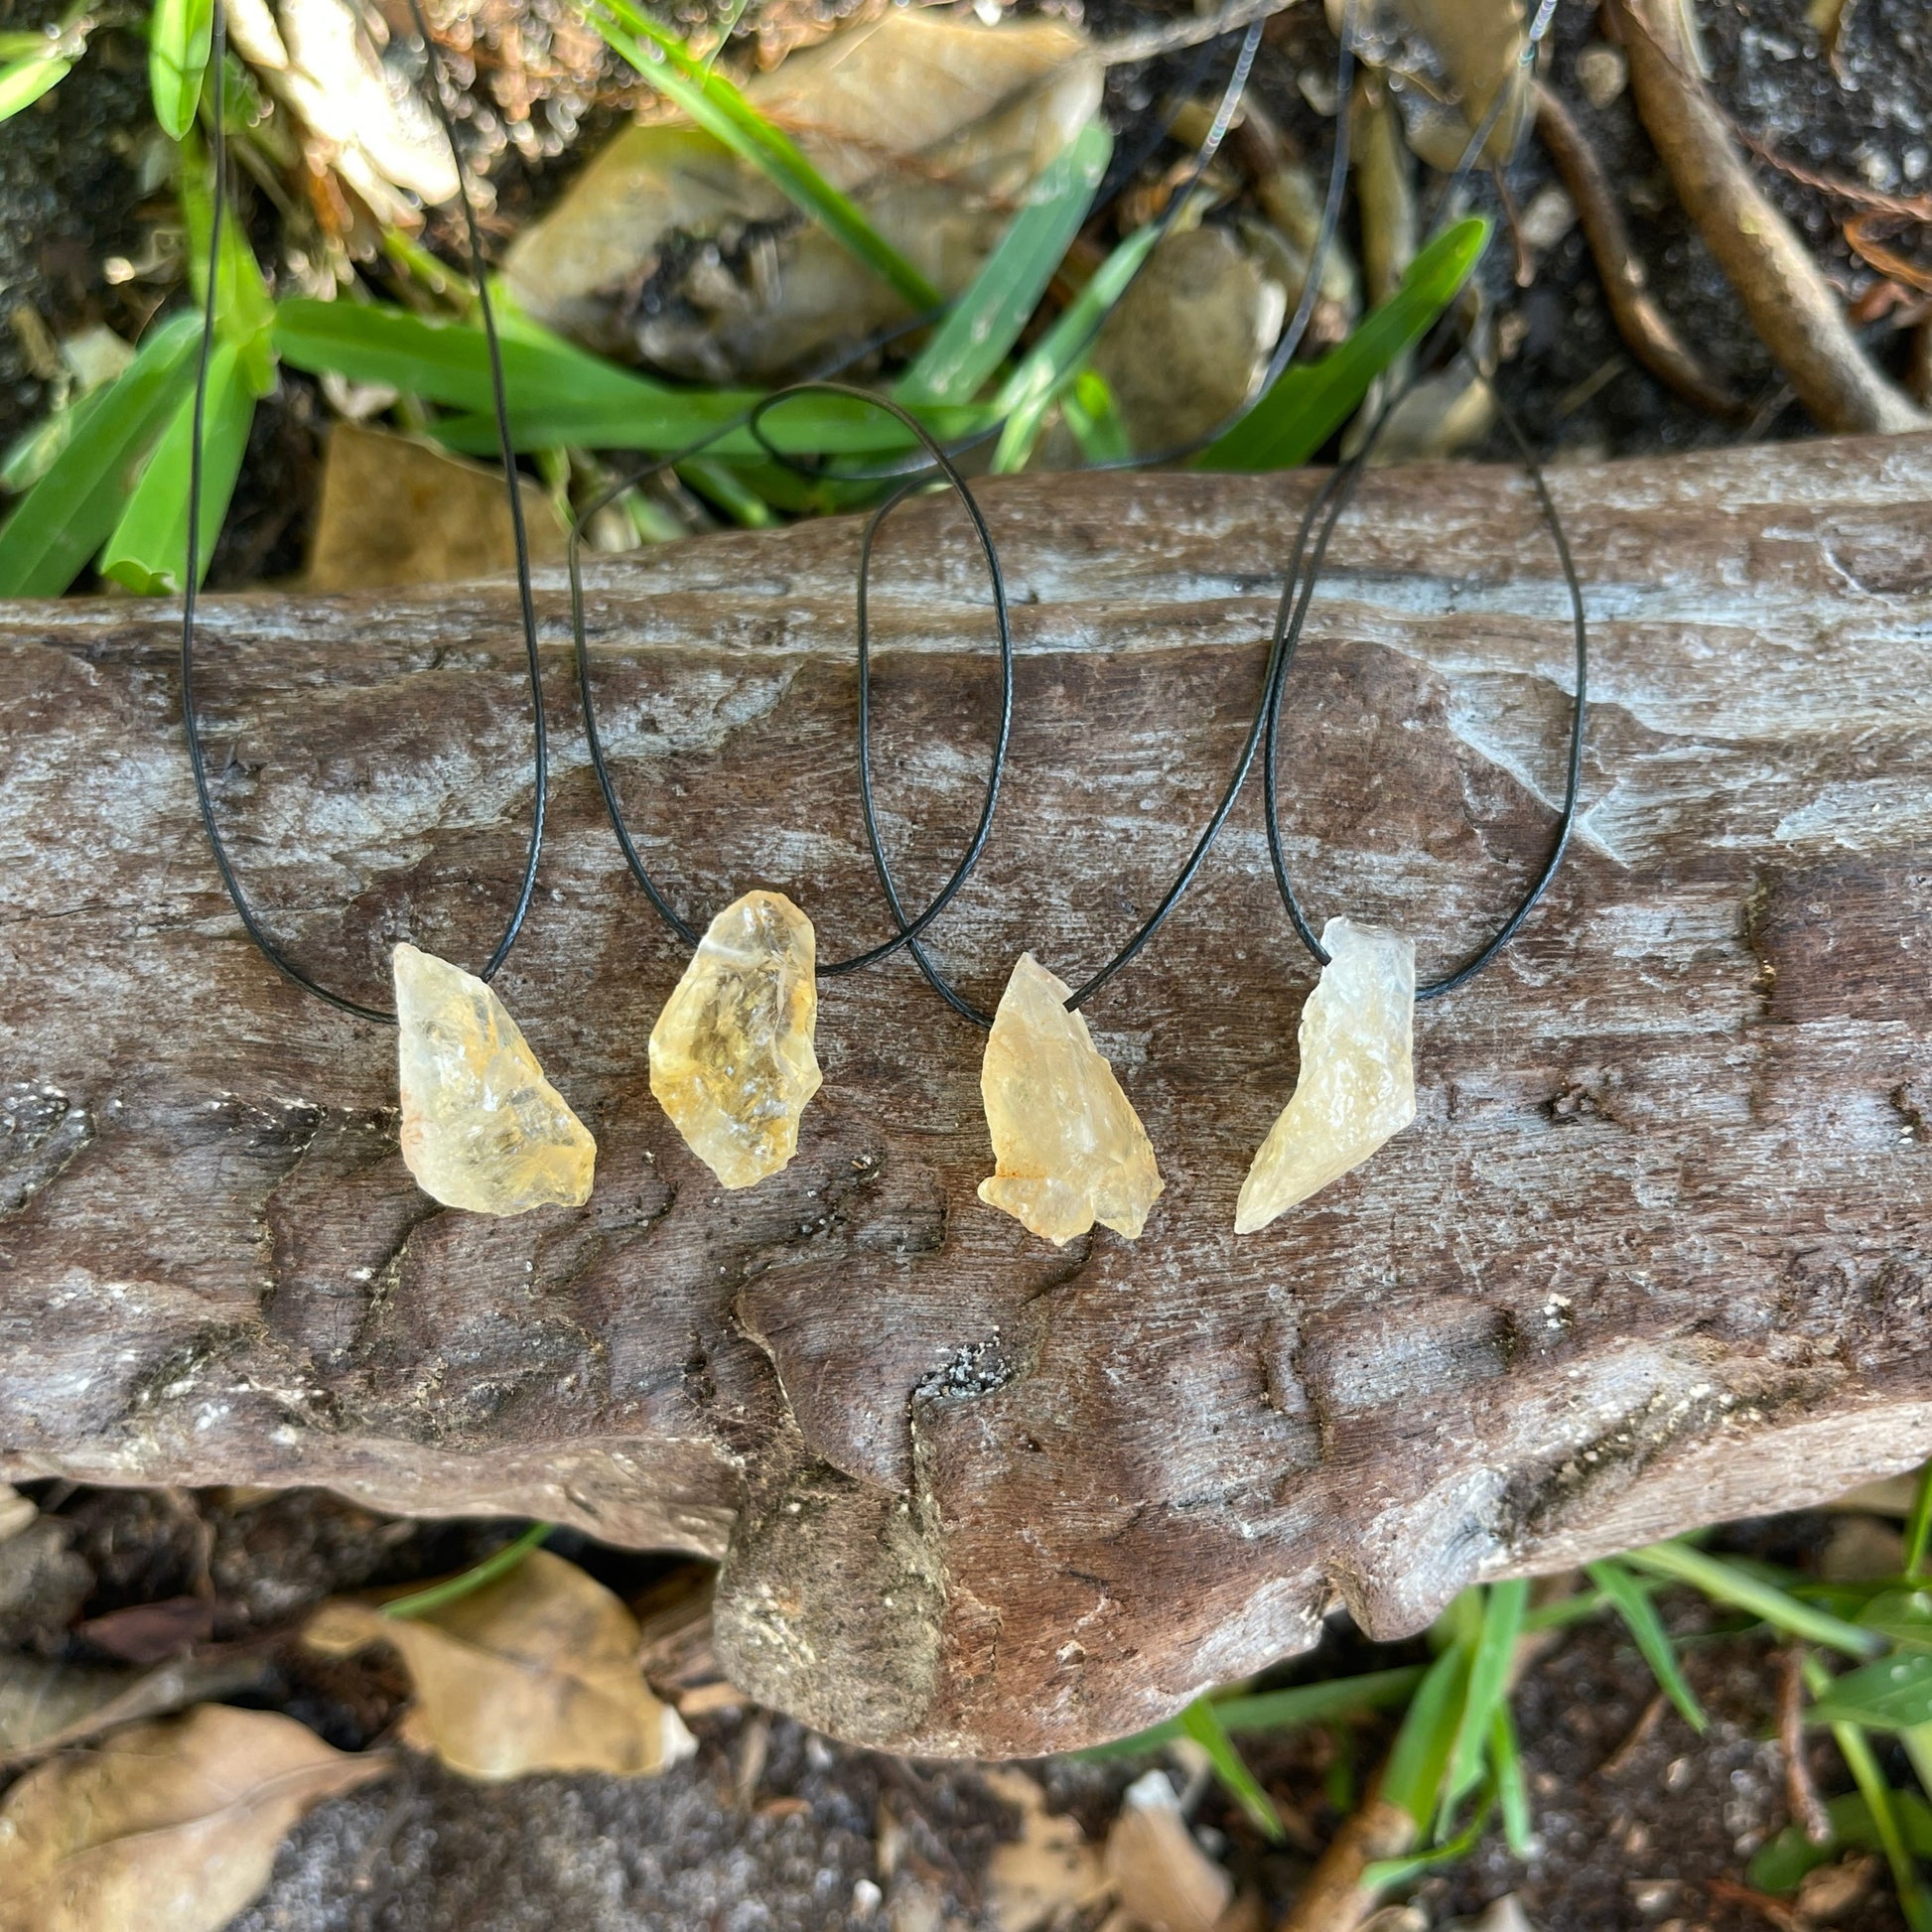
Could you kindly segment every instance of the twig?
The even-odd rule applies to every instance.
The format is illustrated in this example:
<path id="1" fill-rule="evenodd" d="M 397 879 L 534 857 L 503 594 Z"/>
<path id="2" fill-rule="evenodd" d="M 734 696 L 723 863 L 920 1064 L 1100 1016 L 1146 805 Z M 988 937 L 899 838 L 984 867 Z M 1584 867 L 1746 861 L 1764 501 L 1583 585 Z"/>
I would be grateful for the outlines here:
<path id="1" fill-rule="evenodd" d="M 1714 1901 L 1737 1905 L 1757 1912 L 1780 1932 L 1807 1932 L 1810 1922 L 1780 1900 L 1753 1888 L 1723 1877 L 1699 1881 Z"/>
<path id="2" fill-rule="evenodd" d="M 1346 1820 L 1315 1865 L 1280 1932 L 1354 1932 L 1378 1902 L 1377 1890 L 1362 1883 L 1364 1868 L 1379 1861 L 1402 1857 L 1413 1848 L 1419 1831 L 1413 1817 L 1399 1806 L 1372 1799 Z"/>
<path id="3" fill-rule="evenodd" d="M 1838 299 L 1789 224 L 1758 189 L 1730 140 L 1728 125 L 1691 69 L 1676 9 L 1660 0 L 1605 0 L 1620 27 L 1639 113 L 1680 197 L 1773 357 L 1813 416 L 1826 431 L 1897 433 L 1932 427 L 1929 419 L 1866 358 L 1845 319 Z"/>
<path id="4" fill-rule="evenodd" d="M 1639 361 L 1682 398 L 1724 420 L 1737 420 L 1744 412 L 1742 401 L 1706 370 L 1680 338 L 1647 289 L 1646 272 L 1631 243 L 1610 180 L 1595 152 L 1562 100 L 1544 84 L 1536 88 L 1537 131 L 1574 203 L 1618 331 Z"/>
<path id="5" fill-rule="evenodd" d="M 1613 1780 L 1621 1776 L 1652 1734 L 1668 1707 L 1669 1700 L 1665 1693 L 1659 1691 L 1649 1700 L 1632 1728 L 1623 1741 L 1599 1769 L 1598 1776 Z"/>
<path id="6" fill-rule="evenodd" d="M 1880 217 L 1867 212 L 1854 216 L 1843 224 L 1843 232 L 1848 245 L 1869 265 L 1895 282 L 1922 293 L 1932 293 L 1932 269 L 1918 263 L 1883 244 L 1869 233 L 1869 223 Z"/>
<path id="7" fill-rule="evenodd" d="M 1731 121 L 1730 125 L 1739 141 L 1759 160 L 1799 184 L 1827 197 L 1873 213 L 1886 214 L 1922 222 L 1932 222 L 1932 197 L 1903 198 L 1891 196 L 1849 181 L 1810 170 L 1779 155 L 1767 142 Z"/>
<path id="8" fill-rule="evenodd" d="M 1296 4 L 1296 0 L 1237 0 L 1210 16 L 1183 21 L 1171 26 L 1100 42 L 1094 50 L 1102 65 L 1109 67 L 1142 62 L 1196 46 L 1279 13 Z"/>
<path id="9" fill-rule="evenodd" d="M 1778 1735 L 1785 1766 L 1787 1800 L 1792 1816 L 1814 1845 L 1828 1844 L 1834 1834 L 1830 1818 L 1812 1780 L 1805 1753 L 1803 1714 L 1804 1692 L 1802 1646 L 1788 1646 L 1781 1659 L 1778 1706 Z"/>

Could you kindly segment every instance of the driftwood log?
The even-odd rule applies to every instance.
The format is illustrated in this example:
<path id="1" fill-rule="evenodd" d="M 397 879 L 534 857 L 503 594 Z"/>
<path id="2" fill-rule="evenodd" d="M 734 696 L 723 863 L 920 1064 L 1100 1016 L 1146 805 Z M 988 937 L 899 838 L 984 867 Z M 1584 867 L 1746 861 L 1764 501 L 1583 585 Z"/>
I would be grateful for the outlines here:
<path id="1" fill-rule="evenodd" d="M 544 580 L 557 768 L 538 908 L 498 986 L 602 1149 L 593 1203 L 500 1223 L 439 1210 L 414 1189 L 396 1152 L 391 1037 L 302 998 L 242 939 L 202 847 L 180 744 L 171 614 L 122 601 L 13 607 L 1 621 L 0 1473 L 125 1483 L 323 1483 L 392 1510 L 537 1514 L 621 1542 L 722 1556 L 717 1638 L 744 1687 L 845 1736 L 936 1752 L 1027 1753 L 1120 1734 L 1310 1642 L 1337 1599 L 1379 1636 L 1412 1632 L 1469 1580 L 1540 1571 L 1732 1514 L 1808 1503 L 1932 1452 L 1932 438 L 1792 445 L 1557 473 L 1595 626 L 1587 815 L 1558 888 L 1494 970 L 1419 1017 L 1420 1120 L 1376 1160 L 1262 1236 L 1233 1238 L 1234 1194 L 1296 1072 L 1296 1015 L 1312 977 L 1272 895 L 1254 788 L 1179 916 L 1089 1016 L 1158 1147 L 1169 1188 L 1137 1245 L 1104 1233 L 1055 1252 L 974 1198 L 990 1164 L 977 1087 L 980 1043 L 902 961 L 821 987 L 823 1088 L 785 1174 L 729 1196 L 688 1156 L 648 1095 L 645 1036 L 684 960 L 621 868 L 575 727 L 560 583 Z M 990 484 L 1022 649 L 1013 764 L 989 856 L 936 936 L 939 955 L 987 1002 L 1023 947 L 1074 980 L 1115 948 L 1169 878 L 1222 782 L 1250 715 L 1279 569 L 1310 480 L 1168 477 Z M 1293 691 L 1284 761 L 1290 846 L 1313 907 L 1401 923 L 1431 970 L 1460 956 L 1508 904 L 1547 841 L 1568 702 L 1566 604 L 1524 481 L 1461 466 L 1375 475 L 1343 529 Z M 216 600 L 207 608 L 206 702 L 222 814 L 262 907 L 338 985 L 376 998 L 398 936 L 475 964 L 517 878 L 529 800 L 513 595 L 496 585 L 404 598 Z M 705 915 L 755 882 L 786 889 L 815 916 L 826 954 L 884 934 L 855 806 L 851 522 L 705 540 L 595 567 L 589 605 L 602 711 L 640 840 L 681 904 Z M 995 697 L 985 594 L 956 509 L 932 498 L 896 517 L 879 557 L 880 793 L 910 890 L 942 878 L 976 808 Z"/>

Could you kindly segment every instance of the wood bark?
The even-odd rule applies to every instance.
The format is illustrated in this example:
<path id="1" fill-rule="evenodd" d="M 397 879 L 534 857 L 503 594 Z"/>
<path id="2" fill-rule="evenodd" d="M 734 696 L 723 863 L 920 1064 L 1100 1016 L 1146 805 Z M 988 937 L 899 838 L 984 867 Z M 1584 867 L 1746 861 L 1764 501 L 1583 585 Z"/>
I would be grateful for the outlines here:
<path id="1" fill-rule="evenodd" d="M 300 996 L 240 934 L 202 844 L 180 741 L 172 613 L 124 600 L 11 607 L 0 621 L 0 1477 L 329 1485 L 390 1510 L 544 1515 L 619 1542 L 721 1556 L 718 1643 L 745 1688 L 842 1735 L 933 1752 L 1031 1753 L 1123 1733 L 1311 1642 L 1338 1600 L 1380 1637 L 1415 1631 L 1469 1581 L 1545 1570 L 1729 1515 L 1812 1502 L 1932 1452 L 1932 437 L 1794 445 L 1558 472 L 1553 481 L 1589 593 L 1595 656 L 1585 818 L 1553 894 L 1491 972 L 1418 1015 L 1419 1121 L 1372 1162 L 1259 1237 L 1233 1237 L 1235 1192 L 1296 1075 L 1296 1014 L 1313 978 L 1273 894 L 1253 786 L 1180 914 L 1089 1014 L 1160 1154 L 1168 1188 L 1138 1244 L 1102 1232 L 1056 1252 L 974 1199 L 990 1162 L 976 1081 L 981 1042 L 901 961 L 821 986 L 823 1087 L 784 1174 L 729 1195 L 686 1153 L 648 1094 L 646 1036 L 685 961 L 621 868 L 575 728 L 561 582 L 542 580 L 553 740 L 552 824 L 532 925 L 496 984 L 601 1148 L 593 1202 L 502 1223 L 441 1210 L 414 1189 L 396 1152 L 392 1036 Z M 1171 877 L 1223 783 L 1251 713 L 1279 577 L 1310 478 L 1015 479 L 983 492 L 1014 594 L 1020 656 L 1012 768 L 985 864 L 933 934 L 939 956 L 987 1003 L 1023 948 L 1075 981 L 1117 947 Z M 1311 907 L 1400 924 L 1438 972 L 1500 918 L 1548 841 L 1570 698 L 1566 608 L 1550 542 L 1519 475 L 1459 466 L 1374 474 L 1338 536 L 1287 708 L 1287 843 Z M 206 608 L 205 702 L 220 814 L 264 915 L 340 988 L 378 999 L 394 939 L 477 964 L 517 880 L 531 797 L 513 591 L 491 584 L 406 597 L 213 599 Z M 601 714 L 641 847 L 693 917 L 761 883 L 797 897 L 831 955 L 884 935 L 856 809 L 851 521 L 707 539 L 594 567 L 588 602 Z M 877 563 L 879 795 L 909 894 L 942 879 L 976 812 L 996 701 L 985 591 L 957 509 L 933 498 L 895 517 Z"/>

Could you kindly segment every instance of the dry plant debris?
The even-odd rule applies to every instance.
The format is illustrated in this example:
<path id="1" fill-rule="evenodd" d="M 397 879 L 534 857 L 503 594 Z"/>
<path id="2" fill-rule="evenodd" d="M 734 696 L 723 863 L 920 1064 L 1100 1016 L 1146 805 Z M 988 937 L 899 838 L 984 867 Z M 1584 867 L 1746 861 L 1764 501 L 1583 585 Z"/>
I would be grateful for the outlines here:
<path id="1" fill-rule="evenodd" d="M 399 1728 L 399 1739 L 471 1777 L 500 1781 L 540 1771 L 602 1771 L 625 1775 L 652 1774 L 690 1754 L 695 1744 L 675 1712 L 652 1695 L 638 1669 L 639 1627 L 620 1600 L 576 1566 L 539 1549 L 495 1582 L 416 1617 L 390 1616 L 374 1605 L 342 1598 L 324 1605 L 307 1626 L 304 1642 L 320 1655 L 341 1657 L 380 1642 L 399 1652 L 414 1685 L 415 1702 Z"/>
<path id="2" fill-rule="evenodd" d="M 1000 1932 L 1043 1932 L 1072 1912 L 1083 1911 L 1105 1897 L 1111 1886 L 1098 1850 L 1089 1842 L 1077 1819 L 1049 1812 L 1044 1792 L 1032 1777 L 1019 1770 L 1002 1768 L 987 1772 L 988 1788 L 1020 1813 L 1019 1835 L 994 1851 L 987 1872 L 988 1895 Z"/>
<path id="3" fill-rule="evenodd" d="M 1183 1818 L 1172 1782 L 1163 1771 L 1147 1772 L 1128 1788 L 1106 1842 L 1103 1863 L 1119 1907 L 1133 1923 L 1149 1932 L 1214 1932 L 1233 1901 L 1233 1884 L 1225 1870 L 1202 1852 Z"/>
<path id="4" fill-rule="evenodd" d="M 386 1773 L 389 1760 L 378 1753 L 353 1756 L 334 1750 L 299 1724 L 277 1714 L 204 1705 L 176 1719 L 123 1730 L 93 1751 L 62 1756 L 23 1777 L 0 1807 L 0 1932 L 215 1932 L 262 1891 L 283 1836 L 309 1807 Z"/>

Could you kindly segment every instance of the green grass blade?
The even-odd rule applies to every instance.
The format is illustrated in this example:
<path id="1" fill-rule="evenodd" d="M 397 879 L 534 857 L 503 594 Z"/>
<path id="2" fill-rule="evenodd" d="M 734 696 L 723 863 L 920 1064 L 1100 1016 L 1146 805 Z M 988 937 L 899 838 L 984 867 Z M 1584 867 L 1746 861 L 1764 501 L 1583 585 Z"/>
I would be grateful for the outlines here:
<path id="1" fill-rule="evenodd" d="M 98 566 L 102 573 L 140 595 L 172 595 L 182 590 L 186 572 L 190 465 L 194 406 L 192 387 L 184 394 L 101 552 Z M 256 401 L 243 366 L 240 345 L 216 344 L 209 360 L 203 447 L 200 544 L 196 582 L 204 578 L 224 518 L 245 450 Z"/>
<path id="2" fill-rule="evenodd" d="M 48 93 L 71 69 L 71 61 L 39 52 L 10 63 L 0 69 L 0 124 L 11 118 Z"/>
<path id="3" fill-rule="evenodd" d="M 1494 1584 L 1486 1593 L 1481 1624 L 1470 1660 L 1467 1690 L 1442 1796 L 1442 1822 L 1447 1824 L 1463 1798 L 1480 1782 L 1492 1719 L 1506 1700 L 1509 1673 L 1527 1604 L 1528 1585 L 1523 1579 Z"/>
<path id="4" fill-rule="evenodd" d="M 1470 1651 L 1457 1644 L 1443 1653 L 1428 1670 L 1404 1718 L 1382 1781 L 1380 1797 L 1410 1814 L 1420 1832 L 1428 1829 L 1453 1748 L 1466 1699 Z"/>
<path id="5" fill-rule="evenodd" d="M 1506 1701 L 1498 1705 L 1489 1723 L 1488 1754 L 1502 1812 L 1506 1842 L 1511 1853 L 1520 1860 L 1529 1857 L 1533 1833 L 1528 1796 L 1514 1721 Z"/>
<path id="6" fill-rule="evenodd" d="M 1827 1800 L 1826 1807 L 1832 1835 L 1823 1846 L 1812 1843 L 1801 1824 L 1789 1826 L 1763 1847 L 1752 1859 L 1745 1875 L 1752 1886 L 1775 1895 L 1795 1891 L 1808 1871 L 1838 1859 L 1846 1850 L 1877 1851 L 1882 1848 L 1870 1809 L 1863 1795 L 1854 1791 Z M 1908 1850 L 1918 1858 L 1932 1857 L 1932 1805 L 1911 1791 L 1892 1792 L 1891 1815 Z"/>
<path id="7" fill-rule="evenodd" d="M 759 169 L 790 201 L 841 242 L 856 258 L 880 275 L 916 311 L 939 306 L 943 298 L 923 274 L 880 233 L 855 201 L 827 181 L 788 135 L 772 123 L 726 78 L 692 57 L 677 37 L 625 0 L 596 0 L 587 17 L 603 38 L 648 81 L 683 111 L 691 121 L 747 163 Z"/>
<path id="8" fill-rule="evenodd" d="M 1902 1913 L 1911 1932 L 1932 1932 L 1932 1897 L 1926 1890 L 1900 1819 L 1897 1794 L 1888 1786 L 1864 1732 L 1855 1724 L 1833 1724 L 1833 1736 L 1866 1805 L 1879 1844 L 1891 1872 Z"/>
<path id="9" fill-rule="evenodd" d="M 539 1522 L 466 1571 L 433 1586 L 382 1604 L 380 1614 L 391 1618 L 406 1619 L 425 1615 L 467 1595 L 516 1569 L 552 1532 L 554 1524 Z"/>
<path id="10" fill-rule="evenodd" d="M 277 371 L 272 337 L 275 306 L 243 226 L 231 207 L 224 212 L 214 276 L 214 324 L 216 341 L 236 345 L 243 376 L 254 396 L 263 397 L 275 386 Z M 212 206 L 206 162 L 200 140 L 192 136 L 182 143 L 182 194 L 191 280 L 198 304 L 206 301 Z"/>
<path id="11" fill-rule="evenodd" d="M 184 313 L 152 331 L 130 366 L 91 397 L 84 419 L 76 417 L 68 441 L 0 532 L 0 597 L 50 597 L 64 593 L 114 527 L 133 481 L 134 473 L 193 381 L 193 348 L 200 336 L 200 318 Z"/>
<path id="12" fill-rule="evenodd" d="M 677 476 L 694 491 L 742 528 L 767 528 L 779 522 L 769 504 L 746 482 L 741 471 L 735 466 L 696 458 L 677 466 Z"/>
<path id="13" fill-rule="evenodd" d="M 1363 1868 L 1358 1882 L 1365 1891 L 1378 1892 L 1407 1886 L 1433 1869 L 1464 1860 L 1474 1851 L 1487 1828 L 1490 1805 L 1484 1804 L 1477 1811 L 1470 1824 L 1452 1839 L 1424 1852 L 1407 1857 L 1368 1863 Z"/>
<path id="14" fill-rule="evenodd" d="M 1797 1600 L 1781 1588 L 1729 1562 L 1694 1549 L 1681 1542 L 1666 1542 L 1627 1553 L 1620 1561 L 1629 1566 L 1695 1587 L 1711 1597 L 1751 1613 L 1783 1632 L 1861 1658 L 1868 1658 L 1884 1646 L 1877 1634 Z"/>
<path id="15" fill-rule="evenodd" d="M 1932 1725 L 1909 1727 L 1900 1733 L 1899 1741 L 1923 1790 L 1932 1795 Z"/>
<path id="16" fill-rule="evenodd" d="M 1405 1667 L 1295 1686 L 1275 1691 L 1214 1700 L 1217 1721 L 1230 1735 L 1286 1729 L 1395 1706 L 1410 1697 L 1425 1677 L 1425 1666 Z M 1084 1759 L 1144 1754 L 1185 1734 L 1178 1716 L 1130 1736 L 1075 1753 Z"/>
<path id="17" fill-rule="evenodd" d="M 194 125 L 209 57 L 213 0 L 156 0 L 150 26 L 150 83 L 156 117 L 163 130 L 178 142 L 185 139 Z"/>
<path id="18" fill-rule="evenodd" d="M 1109 384 L 1096 369 L 1083 367 L 1060 396 L 1063 419 L 1088 464 L 1100 464 L 1124 461 L 1133 455 L 1132 440 Z"/>
<path id="19" fill-rule="evenodd" d="M 1344 342 L 1314 363 L 1289 366 L 1244 417 L 1196 459 L 1196 467 L 1228 471 L 1266 471 L 1296 467 L 1310 460 L 1360 404 L 1373 380 L 1419 342 L 1455 296 L 1486 246 L 1490 224 L 1480 217 L 1469 217 L 1452 225 L 1418 254 L 1396 291 L 1367 317 Z"/>
<path id="20" fill-rule="evenodd" d="M 1004 361 L 1035 308 L 1080 227 L 1113 151 L 1113 138 L 1103 123 L 1091 122 L 1043 171 L 1029 197 L 978 273 L 894 390 L 901 403 L 970 401 Z"/>
<path id="21" fill-rule="evenodd" d="M 1818 1697 L 1810 1714 L 1817 1722 L 1843 1722 L 1885 1730 L 1906 1730 L 1932 1724 L 1932 1654 L 1918 1649 L 1880 1658 L 1836 1678 Z"/>
<path id="22" fill-rule="evenodd" d="M 1286 1836 L 1274 1804 L 1239 1753 L 1210 1701 L 1198 1697 L 1178 1715 L 1182 1732 L 1202 1747 L 1223 1787 L 1268 1841 L 1281 1844 Z"/>
<path id="23" fill-rule="evenodd" d="M 1905 1535 L 1904 1576 L 1915 1579 L 1923 1573 L 1929 1543 L 1932 1539 L 1932 1461 L 1928 1461 L 1920 1471 Z"/>
<path id="24" fill-rule="evenodd" d="M 1586 1565 L 1587 1575 L 1621 1618 L 1661 1688 L 1696 1732 L 1704 1734 L 1709 1720 L 1682 1671 L 1673 1642 L 1643 1587 L 1620 1565 L 1611 1560 Z"/>
<path id="25" fill-rule="evenodd" d="M 1115 307 L 1161 234 L 1159 224 L 1149 223 L 1117 245 L 1076 298 L 1020 363 L 999 390 L 994 409 L 1006 419 L 991 466 L 995 474 L 1009 474 L 1025 468 L 1049 407 L 1078 374 L 1097 328 Z"/>

